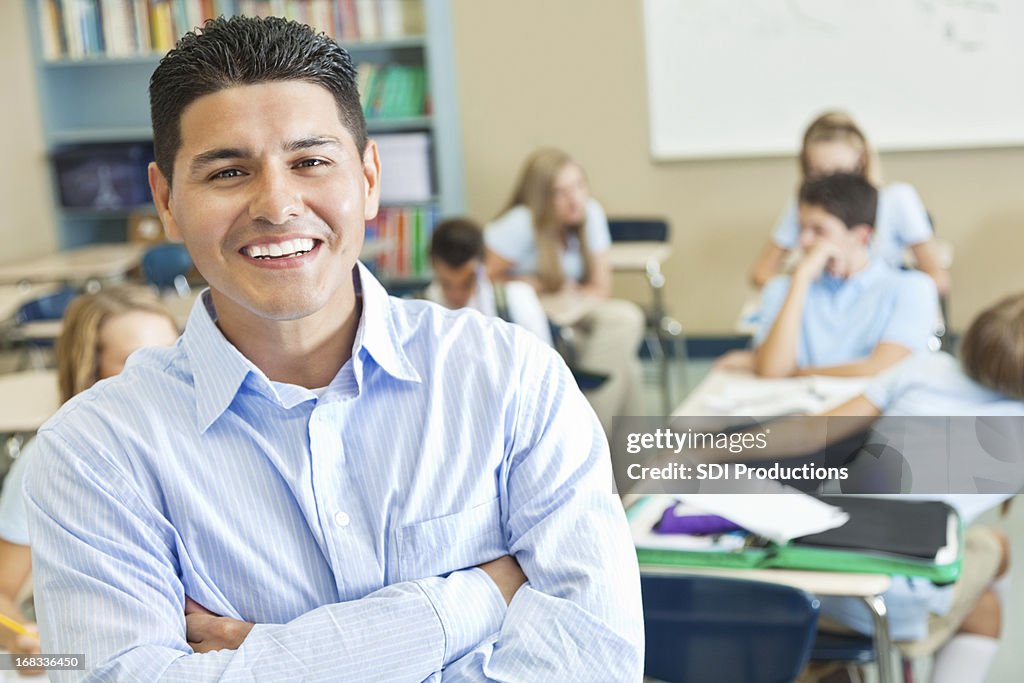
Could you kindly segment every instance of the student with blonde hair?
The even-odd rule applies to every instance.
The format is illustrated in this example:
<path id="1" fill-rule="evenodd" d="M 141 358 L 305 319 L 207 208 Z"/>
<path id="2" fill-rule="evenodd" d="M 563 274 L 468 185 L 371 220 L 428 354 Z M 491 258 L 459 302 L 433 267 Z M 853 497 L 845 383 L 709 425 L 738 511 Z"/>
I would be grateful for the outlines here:
<path id="1" fill-rule="evenodd" d="M 822 113 L 806 128 L 799 158 L 802 182 L 837 173 L 853 173 L 863 176 L 879 189 L 878 210 L 874 225 L 876 230 L 872 246 L 872 256 L 894 267 L 902 267 L 905 249 L 911 249 L 917 268 L 932 277 L 940 293 L 947 293 L 949 286 L 949 274 L 943 265 L 934 242 L 931 221 L 921 199 L 913 187 L 906 183 L 882 184 L 880 165 L 875 151 L 860 128 L 848 114 L 836 111 Z M 781 271 L 791 251 L 797 248 L 799 240 L 799 223 L 796 201 L 791 200 L 773 231 L 770 243 L 763 249 L 750 274 L 751 283 L 760 288 Z"/>
<path id="2" fill-rule="evenodd" d="M 563 304 L 567 300 L 579 303 L 580 316 L 571 326 L 579 345 L 576 363 L 581 369 L 608 375 L 608 382 L 586 394 L 606 431 L 610 435 L 613 416 L 635 414 L 639 408 L 640 369 L 636 353 L 643 335 L 644 313 L 633 303 L 611 298 L 611 268 L 607 253 L 611 242 L 606 215 L 598 202 L 591 197 L 586 175 L 581 165 L 564 151 L 545 147 L 534 152 L 526 161 L 509 203 L 503 213 L 485 228 L 488 276 L 494 281 L 521 280 L 531 283 L 549 303 L 553 294 Z"/>
<path id="3" fill-rule="evenodd" d="M 142 347 L 171 345 L 179 335 L 175 321 L 154 293 L 147 288 L 134 286 L 118 286 L 79 296 L 71 302 L 64 316 L 62 330 L 56 345 L 57 373 L 62 404 L 101 380 L 119 374 L 130 354 Z M 4 481 L 0 504 L 0 613 L 24 623 L 25 617 L 15 602 L 24 591 L 31 572 L 31 558 L 22 489 L 23 475 L 34 450 L 31 442 L 17 459 Z M 0 648 L 18 654 L 39 653 L 39 640 L 0 627 Z"/>

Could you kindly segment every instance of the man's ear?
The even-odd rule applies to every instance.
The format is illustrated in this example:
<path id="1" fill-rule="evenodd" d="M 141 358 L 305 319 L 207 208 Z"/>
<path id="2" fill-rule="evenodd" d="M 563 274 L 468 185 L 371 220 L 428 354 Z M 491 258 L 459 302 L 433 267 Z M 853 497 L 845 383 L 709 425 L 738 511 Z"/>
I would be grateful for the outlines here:
<path id="1" fill-rule="evenodd" d="M 166 234 L 170 240 L 181 241 L 182 237 L 170 208 L 170 195 L 171 189 L 170 184 L 158 167 L 155 162 L 151 162 L 148 167 L 148 179 L 154 203 Z"/>
<path id="2" fill-rule="evenodd" d="M 874 233 L 874 227 L 866 223 L 862 223 L 852 227 L 850 230 L 855 235 L 858 244 L 865 247 L 869 246 Z"/>
<path id="3" fill-rule="evenodd" d="M 379 208 L 380 198 L 380 187 L 381 169 L 378 149 L 374 140 L 370 139 L 367 143 L 362 159 L 365 188 L 364 209 L 364 220 L 370 220 L 376 216 Z"/>

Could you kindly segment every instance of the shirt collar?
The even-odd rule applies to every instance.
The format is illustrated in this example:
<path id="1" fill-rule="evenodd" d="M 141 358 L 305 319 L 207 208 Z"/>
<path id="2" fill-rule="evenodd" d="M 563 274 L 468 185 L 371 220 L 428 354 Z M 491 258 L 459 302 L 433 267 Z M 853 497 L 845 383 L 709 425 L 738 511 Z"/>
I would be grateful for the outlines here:
<path id="1" fill-rule="evenodd" d="M 362 362 L 363 352 L 374 360 L 379 367 L 395 379 L 414 382 L 422 381 L 421 377 L 409 359 L 403 347 L 407 333 L 403 335 L 401 330 L 407 330 L 409 325 L 404 308 L 388 295 L 385 289 L 362 263 L 358 263 L 354 279 L 357 294 L 361 293 L 363 303 L 361 316 L 353 349 L 353 360 L 356 367 L 357 381 L 362 382 Z"/>
<path id="2" fill-rule="evenodd" d="M 183 344 L 191 362 L 195 386 L 197 425 L 200 432 L 205 432 L 230 405 L 249 376 L 256 390 L 280 402 L 282 397 L 266 375 L 225 338 L 216 324 L 216 313 L 208 289 L 197 298 L 187 322 L 183 336 Z M 353 275 L 357 295 L 362 294 L 363 305 L 352 354 L 352 360 L 357 382 L 361 384 L 364 370 L 364 355 L 369 357 L 384 371 L 398 380 L 420 382 L 421 378 L 402 347 L 402 339 L 398 332 L 402 313 L 381 285 L 363 264 L 358 263 Z"/>

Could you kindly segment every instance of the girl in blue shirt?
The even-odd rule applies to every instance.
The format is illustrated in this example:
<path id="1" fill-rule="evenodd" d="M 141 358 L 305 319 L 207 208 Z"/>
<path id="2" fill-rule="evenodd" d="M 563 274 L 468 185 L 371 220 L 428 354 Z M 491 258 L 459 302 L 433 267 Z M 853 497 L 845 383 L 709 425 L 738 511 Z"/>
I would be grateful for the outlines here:
<path id="1" fill-rule="evenodd" d="M 607 435 L 611 436 L 612 417 L 642 413 L 640 394 L 641 373 L 637 353 L 644 331 L 645 320 L 642 310 L 631 302 L 610 298 L 612 274 L 608 253 L 611 241 L 607 218 L 601 206 L 591 196 L 583 167 L 562 150 L 542 149 L 534 152 L 526 162 L 508 208 L 485 228 L 487 274 L 492 281 L 523 280 L 535 287 L 549 317 L 560 325 L 571 328 L 577 348 L 575 362 L 579 368 L 609 377 L 600 387 L 585 392 Z"/>

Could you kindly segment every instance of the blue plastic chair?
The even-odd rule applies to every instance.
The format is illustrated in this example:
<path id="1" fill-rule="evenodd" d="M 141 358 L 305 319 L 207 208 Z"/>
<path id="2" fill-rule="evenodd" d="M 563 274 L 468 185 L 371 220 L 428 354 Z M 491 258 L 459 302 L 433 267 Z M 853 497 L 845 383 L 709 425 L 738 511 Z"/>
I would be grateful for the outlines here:
<path id="1" fill-rule="evenodd" d="M 20 325 L 26 323 L 39 321 L 58 320 L 62 318 L 67 307 L 80 291 L 75 288 L 67 287 L 25 303 L 20 307 L 15 316 L 15 322 Z"/>
<path id="2" fill-rule="evenodd" d="M 799 589 L 770 583 L 693 575 L 656 576 L 644 574 L 641 578 L 646 635 L 645 675 L 673 683 L 787 683 L 797 678 L 809 658 L 818 620 L 819 602 L 813 595 Z"/>
<path id="3" fill-rule="evenodd" d="M 69 304 L 79 293 L 78 288 L 66 287 L 52 293 L 27 302 L 20 307 L 13 318 L 14 326 L 6 333 L 7 339 L 24 352 L 16 366 L 19 371 L 29 367 L 40 369 L 47 366 L 45 350 L 53 348 L 55 339 L 48 333 L 43 336 L 37 336 L 37 331 L 33 329 L 32 323 L 55 321 L 62 319 Z"/>
<path id="4" fill-rule="evenodd" d="M 181 296 L 187 295 L 190 290 L 186 277 L 193 265 L 192 259 L 184 245 L 175 243 L 164 243 L 150 248 L 142 258 L 142 270 L 146 280 L 162 292 L 169 290 L 174 290 Z"/>

